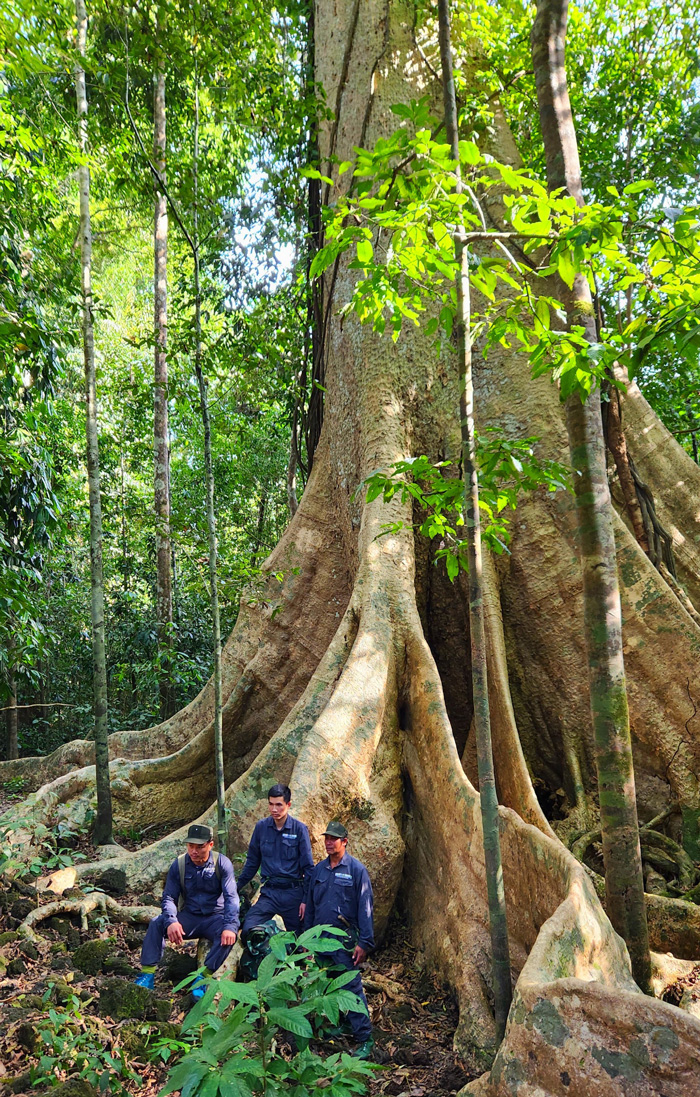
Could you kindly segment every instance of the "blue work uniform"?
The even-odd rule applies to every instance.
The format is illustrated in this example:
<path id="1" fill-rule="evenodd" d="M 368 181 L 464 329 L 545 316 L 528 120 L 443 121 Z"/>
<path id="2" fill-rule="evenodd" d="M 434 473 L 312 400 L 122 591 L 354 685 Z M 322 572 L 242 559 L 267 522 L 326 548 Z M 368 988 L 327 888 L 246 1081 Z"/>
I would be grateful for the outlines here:
<path id="1" fill-rule="evenodd" d="M 212 972 L 216 971 L 227 957 L 232 946 L 222 946 L 220 942 L 222 931 L 229 930 L 237 933 L 239 926 L 239 900 L 231 861 L 221 853 L 218 859 L 219 875 L 216 870 L 212 853 L 203 866 L 196 866 L 188 854 L 185 855 L 184 902 L 182 909 L 178 911 L 178 904 L 182 894 L 178 860 L 173 861 L 168 871 L 161 904 L 162 913 L 150 923 L 142 946 L 141 965 L 152 965 L 159 962 L 163 954 L 168 927 L 175 922 L 181 923 L 186 938 L 202 937 L 212 941 L 212 947 L 205 959 L 205 966 Z"/>
<path id="2" fill-rule="evenodd" d="M 287 929 L 296 933 L 300 932 L 299 905 L 305 901 L 306 883 L 309 872 L 314 868 L 308 829 L 304 823 L 288 815 L 282 829 L 278 829 L 272 816 L 256 823 L 248 849 L 246 861 L 238 882 L 239 890 L 249 883 L 260 868 L 262 883 L 261 895 L 245 916 L 242 932 L 244 939 L 248 931 L 277 914 L 281 916 Z"/>
<path id="3" fill-rule="evenodd" d="M 328 961 L 347 970 L 354 970 L 352 954 L 356 942 L 367 952 L 374 947 L 373 910 L 373 893 L 368 871 L 361 862 L 345 852 L 339 863 L 333 868 L 328 857 L 316 865 L 310 877 L 307 894 L 304 929 L 326 924 L 349 931 L 347 945 L 328 955 Z M 357 1042 L 363 1042 L 371 1037 L 371 1024 L 368 1015 L 350 1011 L 347 1016 Z M 367 1005 L 359 970 L 355 978 L 344 988 L 355 994 Z"/>

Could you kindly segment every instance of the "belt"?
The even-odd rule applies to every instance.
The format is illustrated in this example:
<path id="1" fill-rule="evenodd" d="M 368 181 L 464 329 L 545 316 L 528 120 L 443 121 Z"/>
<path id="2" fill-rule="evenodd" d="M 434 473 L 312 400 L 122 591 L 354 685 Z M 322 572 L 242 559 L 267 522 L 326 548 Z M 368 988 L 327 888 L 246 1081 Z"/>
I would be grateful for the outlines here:
<path id="1" fill-rule="evenodd" d="M 271 876 L 262 881 L 263 886 L 269 886 L 282 889 L 291 889 L 300 888 L 304 881 L 300 878 L 292 878 L 284 876 Z"/>

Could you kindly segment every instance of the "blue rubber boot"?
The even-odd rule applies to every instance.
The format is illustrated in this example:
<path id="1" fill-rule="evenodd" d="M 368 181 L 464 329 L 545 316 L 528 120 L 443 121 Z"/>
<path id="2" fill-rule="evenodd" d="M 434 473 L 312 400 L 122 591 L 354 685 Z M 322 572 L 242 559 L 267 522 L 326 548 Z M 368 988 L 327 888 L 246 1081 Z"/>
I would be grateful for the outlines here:
<path id="1" fill-rule="evenodd" d="M 135 985 L 144 987 L 150 990 L 154 990 L 154 973 L 150 972 L 144 972 L 135 979 Z"/>
<path id="2" fill-rule="evenodd" d="M 190 988 L 192 996 L 195 1001 L 201 1000 L 204 996 L 210 984 L 209 980 L 200 975 L 193 983 Z"/>

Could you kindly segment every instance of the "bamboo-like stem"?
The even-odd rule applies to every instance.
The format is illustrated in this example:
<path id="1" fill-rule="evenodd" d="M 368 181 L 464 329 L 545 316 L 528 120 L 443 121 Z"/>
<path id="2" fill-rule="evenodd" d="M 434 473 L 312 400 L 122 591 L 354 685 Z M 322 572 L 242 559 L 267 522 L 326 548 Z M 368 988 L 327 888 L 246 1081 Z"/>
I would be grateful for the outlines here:
<path id="1" fill-rule="evenodd" d="M 199 102 L 198 73 L 195 65 L 195 109 L 193 151 L 193 243 L 195 306 L 195 371 L 199 389 L 200 405 L 204 436 L 205 477 L 206 483 L 206 505 L 209 557 L 209 570 L 214 658 L 214 691 L 215 699 L 214 732 L 215 762 L 217 797 L 217 827 L 218 849 L 227 854 L 228 836 L 226 823 L 224 761 L 223 757 L 221 635 L 218 589 L 218 551 L 214 495 L 214 479 L 211 434 L 211 421 L 208 400 L 208 387 L 203 371 L 203 353 L 201 311 L 201 282 L 199 242 L 198 186 L 199 130 Z"/>
<path id="2" fill-rule="evenodd" d="M 154 500 L 156 556 L 156 617 L 160 658 L 159 690 L 161 720 L 173 714 L 174 697 L 172 666 L 173 640 L 173 621 L 170 526 L 170 471 L 168 417 L 167 318 L 167 259 L 168 203 L 163 188 L 155 184 L 154 237 L 154 319 L 155 340 L 154 363 Z M 162 51 L 158 48 L 154 86 L 154 163 L 161 180 L 166 180 L 166 118 L 165 77 Z M 160 18 L 157 27 L 157 36 L 163 33 L 163 22 Z"/>
<path id="3" fill-rule="evenodd" d="M 474 716 L 492 956 L 495 1015 L 498 1042 L 502 1041 L 512 998 L 509 946 L 500 842 L 498 804 L 493 760 L 487 674 L 478 473 L 474 421 L 474 396 L 470 315 L 470 290 L 468 249 L 463 228 L 458 226 L 454 234 L 455 250 L 460 269 L 457 285 L 458 356 L 461 442 L 469 571 L 469 610 Z M 450 35 L 449 0 L 438 0 L 445 125 L 452 156 L 457 163 L 457 188 L 462 188 L 459 164 L 459 132 Z"/>
<path id="4" fill-rule="evenodd" d="M 584 616 L 591 709 L 595 743 L 606 887 L 606 908 L 613 925 L 628 944 L 634 976 L 641 988 L 649 991 L 651 970 L 622 641 L 622 625 L 612 513 L 607 480 L 599 390 L 594 390 L 584 402 L 576 393 L 566 401 L 567 433 L 574 476 L 583 585 Z M 549 190 L 563 188 L 583 205 L 583 192 L 576 136 L 568 92 L 565 62 L 567 0 L 537 0 L 537 15 L 530 35 Z M 595 317 L 589 285 L 584 275 L 578 273 L 571 289 L 559 278 L 557 294 L 566 306 L 568 326 L 581 325 L 589 342 L 596 343 Z"/>
<path id="5" fill-rule="evenodd" d="M 96 845 L 112 842 L 112 811 L 110 783 L 107 714 L 107 687 L 103 576 L 102 529 L 94 341 L 94 304 L 91 280 L 92 268 L 92 241 L 90 207 L 90 175 L 88 163 L 88 109 L 85 74 L 81 60 L 76 60 L 74 71 L 76 91 L 80 161 L 79 167 L 81 284 L 83 308 L 83 340 L 86 405 L 87 460 L 90 516 L 91 614 L 92 623 L 95 762 L 96 770 L 97 809 L 93 838 Z M 77 51 L 80 59 L 85 57 L 87 40 L 87 14 L 84 0 L 76 0 Z"/>

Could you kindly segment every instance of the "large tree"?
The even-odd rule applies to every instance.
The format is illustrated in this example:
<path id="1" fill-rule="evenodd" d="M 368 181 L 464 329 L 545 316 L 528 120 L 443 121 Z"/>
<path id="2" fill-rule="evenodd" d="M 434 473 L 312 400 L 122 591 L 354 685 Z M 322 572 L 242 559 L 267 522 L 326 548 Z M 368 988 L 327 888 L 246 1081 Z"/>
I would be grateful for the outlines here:
<path id="1" fill-rule="evenodd" d="M 223 654 L 223 715 L 231 850 L 242 850 L 273 778 L 292 785 L 298 814 L 308 822 L 320 857 L 322 826 L 334 815 L 349 823 L 353 850 L 372 868 L 380 931 L 400 895 L 418 947 L 454 987 L 461 1007 L 455 1043 L 462 1053 L 490 1066 L 495 1049 L 485 872 L 474 758 L 466 601 L 432 562 L 430 546 L 412 533 L 410 506 L 399 501 L 366 503 L 358 488 L 365 476 L 413 454 L 456 455 L 459 451 L 457 369 L 449 345 L 439 354 L 418 328 L 394 344 L 336 312 L 351 295 L 355 272 L 341 260 L 326 281 L 324 421 L 309 480 L 294 518 L 266 565 L 271 574 L 267 593 L 244 607 Z M 632 979 L 627 950 L 610 925 L 587 872 L 556 837 L 535 796 L 533 776 L 553 793 L 562 788 L 582 819 L 594 815 L 596 782 L 574 500 L 564 493 L 533 493 L 517 509 L 509 557 L 485 561 L 489 678 L 506 896 L 515 992 L 506 1035 L 491 1070 L 472 1087 L 490 1096 L 518 1093 L 680 1094 L 691 1092 L 700 1048 L 699 1022 L 674 1007 L 641 994 Z M 690 702 L 700 648 L 700 626 L 685 602 L 647 557 L 619 514 L 614 515 L 638 801 L 643 820 L 678 803 L 689 833 L 698 820 L 700 741 Z M 315 16 L 316 76 L 336 117 L 319 124 L 319 148 L 324 172 L 395 128 L 391 105 L 429 93 L 437 109 L 441 99 L 436 36 L 416 34 L 413 7 L 395 0 L 318 0 Z M 155 729 L 111 736 L 114 811 L 119 822 L 215 821 L 212 682 L 188 707 Z M 639 477 L 653 490 L 658 517 L 673 534 L 677 573 L 695 606 L 700 605 L 700 470 L 660 423 L 633 384 L 621 398 L 622 428 Z M 558 393 L 544 378 L 533 383 L 525 356 L 501 348 L 475 369 L 479 421 L 513 438 L 539 436 L 541 456 L 566 461 L 568 439 Z M 5 763 L 3 773 L 25 772 L 47 782 L 30 808 L 39 818 L 81 815 L 95 789 L 89 744 L 73 742 L 46 759 Z M 652 948 L 690 958 L 700 951 L 700 911 L 677 900 L 647 896 Z M 153 884 L 182 846 L 183 829 L 120 860 L 132 884 Z M 516 163 L 518 154 L 501 114 L 495 112 L 490 152 Z M 330 202 L 348 185 L 344 174 L 323 196 Z M 386 522 L 399 524 L 390 535 L 378 537 Z"/>

